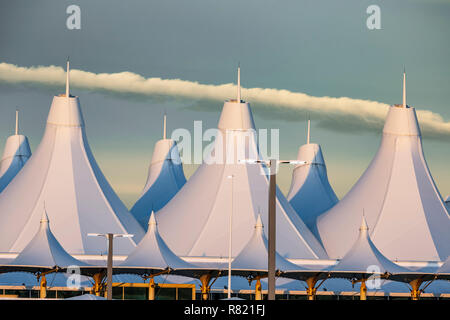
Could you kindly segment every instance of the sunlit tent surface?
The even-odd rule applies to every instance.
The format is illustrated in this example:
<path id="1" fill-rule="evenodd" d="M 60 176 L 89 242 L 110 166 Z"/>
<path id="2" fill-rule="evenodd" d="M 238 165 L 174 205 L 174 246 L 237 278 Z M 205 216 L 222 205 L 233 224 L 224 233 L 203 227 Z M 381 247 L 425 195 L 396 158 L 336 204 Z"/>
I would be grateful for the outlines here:
<path id="1" fill-rule="evenodd" d="M 181 161 L 176 143 L 173 139 L 166 139 L 166 116 L 164 116 L 164 130 L 163 139 L 159 140 L 155 145 L 151 162 L 149 168 L 147 182 L 139 198 L 130 211 L 142 226 L 145 230 L 148 224 L 150 212 L 159 210 L 167 204 L 186 182 Z"/>
<path id="2" fill-rule="evenodd" d="M 231 275 L 251 276 L 264 275 L 268 273 L 268 241 L 264 234 L 264 230 L 260 215 L 258 215 L 252 236 L 247 244 L 233 261 Z M 301 268 L 290 262 L 284 258 L 276 251 L 276 270 L 281 271 L 296 270 Z"/>
<path id="3" fill-rule="evenodd" d="M 151 274 L 160 271 L 171 269 L 196 269 L 196 267 L 178 257 L 167 245 L 158 232 L 157 223 L 153 212 L 150 217 L 148 229 L 144 237 L 132 253 L 128 256 L 126 260 L 116 267 L 117 272 L 138 273 L 145 274 L 143 273 Z"/>
<path id="4" fill-rule="evenodd" d="M 256 159 L 260 158 L 256 138 L 256 133 L 250 105 L 240 99 L 225 101 L 218 125 L 219 138 L 214 139 L 208 154 L 201 165 L 184 186 L 166 206 L 156 213 L 159 224 L 159 231 L 167 243 L 177 255 L 186 256 L 228 257 L 229 221 L 230 214 L 233 213 L 232 226 L 232 254 L 234 258 L 251 239 L 258 208 L 268 208 L 268 178 L 262 165 L 238 162 L 244 158 Z M 309 230 L 278 188 L 276 192 L 277 198 L 276 207 L 277 223 L 277 249 L 284 257 L 299 258 L 327 258 L 326 253 L 318 241 Z M 267 212 L 262 210 L 262 221 L 267 221 Z"/>
<path id="5" fill-rule="evenodd" d="M 379 251 L 370 238 L 367 223 L 363 216 L 358 238 L 352 247 L 340 261 L 330 270 L 334 277 L 352 278 L 356 278 L 373 275 L 380 275 L 398 273 L 409 273 L 411 271 L 394 263 L 387 258 Z"/>
<path id="6" fill-rule="evenodd" d="M 308 130 L 308 134 L 307 143 L 299 148 L 297 159 L 308 162 L 304 165 L 297 165 L 293 170 L 291 186 L 287 198 L 289 202 L 312 232 L 317 235 L 317 231 L 316 220 L 319 215 L 329 209 L 337 203 L 338 199 L 329 182 L 327 174 L 327 170 L 320 145 L 315 143 L 310 143 L 310 138 L 309 134 L 310 130 Z M 308 121 L 308 129 L 310 125 Z"/>
<path id="7" fill-rule="evenodd" d="M 28 140 L 26 136 L 19 134 L 18 129 L 18 123 L 17 112 L 16 115 L 16 127 L 15 134 L 8 137 L 4 149 L 2 157 L 0 161 L 0 192 L 4 190 L 6 187 L 19 172 L 31 156 L 31 152 Z"/>
<path id="8" fill-rule="evenodd" d="M 128 238 L 118 242 L 115 246 L 115 254 L 127 254 L 135 248 L 135 242 L 142 238 L 144 231 L 114 192 L 99 168 L 88 145 L 83 118 L 78 97 L 70 96 L 67 83 L 66 94 L 54 97 L 47 120 L 46 128 L 41 142 L 34 154 L 16 177 L 0 195 L 0 252 L 20 252 L 29 242 L 38 229 L 40 217 L 45 205 L 48 212 L 53 233 L 65 250 L 72 254 L 101 254 L 106 252 L 105 240 L 98 237 L 87 237 L 88 233 L 132 233 L 136 238 Z"/>
<path id="9" fill-rule="evenodd" d="M 442 261 L 450 255 L 450 219 L 440 194 L 436 187 L 424 157 L 420 130 L 415 109 L 406 105 L 405 93 L 403 105 L 390 106 L 385 123 L 381 143 L 378 151 L 368 168 L 346 196 L 332 208 L 318 217 L 318 229 L 321 239 L 330 258 L 342 258 L 351 247 L 358 237 L 357 230 L 363 208 L 369 226 L 371 239 L 379 250 L 388 258 L 392 260 L 427 261 Z"/>
<path id="10" fill-rule="evenodd" d="M 87 264 L 72 257 L 61 245 L 52 233 L 50 229 L 47 213 L 43 211 L 38 231 L 16 258 L 5 266 L 2 268 L 11 271 L 28 271 L 32 272 L 43 271 L 56 267 L 63 269 L 72 266 L 79 266 L 77 267 L 87 266 Z"/>

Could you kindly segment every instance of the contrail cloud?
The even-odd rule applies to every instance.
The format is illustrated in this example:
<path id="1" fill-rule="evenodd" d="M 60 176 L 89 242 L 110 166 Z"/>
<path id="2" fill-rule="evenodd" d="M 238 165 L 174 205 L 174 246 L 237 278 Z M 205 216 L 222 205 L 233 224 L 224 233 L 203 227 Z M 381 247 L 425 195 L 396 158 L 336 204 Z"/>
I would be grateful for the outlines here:
<path id="1" fill-rule="evenodd" d="M 360 129 L 381 130 L 389 105 L 380 102 L 344 97 L 317 97 L 298 92 L 293 92 L 286 90 L 263 88 L 242 88 L 242 97 L 256 105 L 264 106 L 266 112 L 310 112 L 316 115 L 332 127 L 334 122 L 339 121 L 347 125 L 357 123 L 356 127 Z M 81 70 L 71 69 L 71 86 L 83 89 L 152 96 L 161 95 L 192 99 L 201 99 L 222 101 L 236 96 L 236 84 L 211 85 L 177 79 L 146 78 L 131 72 L 109 73 L 94 73 Z M 65 71 L 62 67 L 52 66 L 22 67 L 6 63 L 0 63 L 0 81 L 10 83 L 31 83 L 52 86 L 60 86 L 64 84 L 65 78 Z M 450 136 L 450 122 L 446 122 L 441 115 L 428 110 L 416 110 L 424 137 L 447 141 Z"/>

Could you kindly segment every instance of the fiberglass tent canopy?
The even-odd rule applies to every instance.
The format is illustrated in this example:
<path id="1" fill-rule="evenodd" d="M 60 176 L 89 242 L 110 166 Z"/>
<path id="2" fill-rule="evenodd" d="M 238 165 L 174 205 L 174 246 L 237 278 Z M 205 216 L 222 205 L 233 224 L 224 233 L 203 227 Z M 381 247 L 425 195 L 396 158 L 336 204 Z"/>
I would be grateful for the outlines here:
<path id="1" fill-rule="evenodd" d="M 327 170 L 320 145 L 314 143 L 310 143 L 310 122 L 308 119 L 308 124 L 307 143 L 299 148 L 297 159 L 308 162 L 303 165 L 297 165 L 294 169 L 292 175 L 292 180 L 290 190 L 287 196 L 289 202 L 312 232 L 317 235 L 317 230 L 316 221 L 318 216 L 335 205 L 339 201 L 329 182 L 327 174 Z"/>
<path id="2" fill-rule="evenodd" d="M 406 105 L 405 75 L 404 77 L 403 105 L 395 105 L 390 107 L 386 118 L 380 147 L 369 167 L 345 197 L 332 208 L 319 216 L 317 221 L 318 233 L 330 258 L 342 258 L 351 247 L 358 237 L 357 229 L 360 222 L 360 213 L 364 210 L 373 243 L 389 260 L 426 261 L 442 261 L 450 255 L 450 218 L 429 170 L 423 154 L 421 135 L 415 109 Z"/>
<path id="3" fill-rule="evenodd" d="M 0 191 L 1 193 L 19 172 L 31 156 L 31 152 L 28 140 L 26 136 L 19 134 L 18 111 L 16 111 L 16 121 L 15 134 L 8 137 L 5 145 L 4 150 L 2 157 L 0 161 Z"/>
<path id="4" fill-rule="evenodd" d="M 148 176 L 146 184 L 139 198 L 130 211 L 145 230 L 149 220 L 149 212 L 155 211 L 156 212 L 166 205 L 181 188 L 186 182 L 181 161 L 176 142 L 172 139 L 167 139 L 166 128 L 166 115 L 164 115 L 164 124 L 163 139 L 159 140 L 155 145 L 151 162 L 148 172 Z"/>
<path id="5" fill-rule="evenodd" d="M 258 208 L 266 208 L 268 203 L 268 178 L 264 164 L 253 164 L 240 162 L 243 158 L 255 160 L 260 159 L 254 122 L 249 104 L 241 100 L 239 80 L 238 81 L 238 99 L 225 101 L 218 125 L 218 134 L 208 155 L 204 158 L 203 162 L 182 188 L 166 206 L 156 213 L 159 224 L 159 231 L 167 243 L 177 255 L 196 257 L 228 257 L 229 215 L 233 214 L 232 229 L 233 233 L 232 246 L 232 256 L 236 257 L 251 238 Z M 301 258 L 314 259 L 327 257 L 323 248 L 289 203 L 278 187 L 276 191 L 277 247 L 280 254 L 289 258 Z M 262 215 L 262 221 L 267 221 L 268 215 L 266 211 Z"/>
<path id="6" fill-rule="evenodd" d="M 20 252 L 29 242 L 37 230 L 40 217 L 45 203 L 50 220 L 53 233 L 65 250 L 72 254 L 103 254 L 106 248 L 104 240 L 97 237 L 88 237 L 88 233 L 133 233 L 137 242 L 142 238 L 144 231 L 115 193 L 102 173 L 95 160 L 88 144 L 78 97 L 71 96 L 69 92 L 69 62 L 67 68 L 66 93 L 53 98 L 44 135 L 40 144 L 33 155 L 15 178 L 0 195 L 0 252 Z M 115 247 L 117 254 L 128 254 L 137 245 L 131 237 L 117 243 Z"/>

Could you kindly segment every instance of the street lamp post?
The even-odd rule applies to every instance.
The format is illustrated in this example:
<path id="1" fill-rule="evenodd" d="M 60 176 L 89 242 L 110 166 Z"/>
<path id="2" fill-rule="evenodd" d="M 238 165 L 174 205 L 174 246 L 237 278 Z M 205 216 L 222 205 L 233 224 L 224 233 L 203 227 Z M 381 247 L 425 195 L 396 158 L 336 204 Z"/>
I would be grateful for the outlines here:
<path id="1" fill-rule="evenodd" d="M 275 283 L 276 261 L 276 170 L 278 164 L 288 164 L 303 165 L 307 163 L 306 161 L 296 160 L 279 160 L 275 159 L 265 160 L 257 160 L 248 159 L 244 160 L 240 160 L 240 162 L 251 164 L 263 163 L 269 168 L 269 183 L 268 206 L 268 277 L 268 300 L 275 300 Z"/>
<path id="2" fill-rule="evenodd" d="M 113 239 L 117 237 L 124 237 L 129 238 L 135 236 L 131 234 L 115 234 L 111 233 L 103 234 L 89 233 L 88 236 L 91 236 L 104 237 L 107 239 L 108 243 L 108 247 L 107 268 L 107 298 L 108 300 L 112 300 L 112 285 L 113 265 Z"/>
<path id="3" fill-rule="evenodd" d="M 227 176 L 227 178 L 231 179 L 231 209 L 229 221 L 229 247 L 228 268 L 228 287 L 227 298 L 230 299 L 231 297 L 231 270 L 232 250 L 232 227 L 233 207 L 233 181 L 234 175 L 229 175 L 231 176 Z"/>

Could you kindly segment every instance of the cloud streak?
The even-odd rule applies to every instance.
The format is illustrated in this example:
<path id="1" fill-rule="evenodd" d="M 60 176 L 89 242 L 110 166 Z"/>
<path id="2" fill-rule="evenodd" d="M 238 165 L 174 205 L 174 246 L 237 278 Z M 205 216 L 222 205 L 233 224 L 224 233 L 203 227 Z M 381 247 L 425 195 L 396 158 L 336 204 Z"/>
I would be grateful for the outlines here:
<path id="1" fill-rule="evenodd" d="M 309 112 L 319 117 L 322 124 L 332 130 L 346 127 L 365 130 L 381 130 L 388 110 L 388 105 L 381 102 L 343 97 L 317 97 L 298 92 L 277 89 L 263 88 L 242 88 L 242 97 L 266 112 L 273 112 L 280 114 L 304 113 Z M 212 85 L 176 79 L 146 78 L 131 72 L 109 73 L 94 73 L 81 70 L 71 69 L 71 86 L 83 89 L 148 96 L 163 95 L 198 100 L 209 100 L 222 101 L 236 96 L 236 86 L 232 84 Z M 65 78 L 65 71 L 62 67 L 53 66 L 21 67 L 6 63 L 0 63 L 0 81 L 10 83 L 30 83 L 51 86 L 60 86 L 64 84 Z M 442 116 L 429 110 L 417 110 L 417 114 L 424 136 L 428 138 L 448 141 L 450 137 L 450 122 L 445 121 Z"/>

